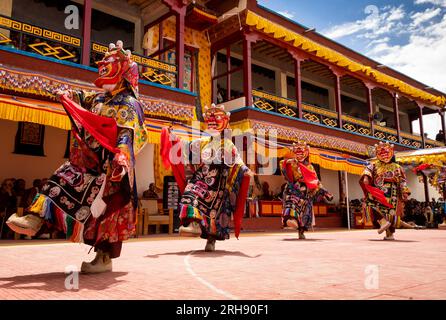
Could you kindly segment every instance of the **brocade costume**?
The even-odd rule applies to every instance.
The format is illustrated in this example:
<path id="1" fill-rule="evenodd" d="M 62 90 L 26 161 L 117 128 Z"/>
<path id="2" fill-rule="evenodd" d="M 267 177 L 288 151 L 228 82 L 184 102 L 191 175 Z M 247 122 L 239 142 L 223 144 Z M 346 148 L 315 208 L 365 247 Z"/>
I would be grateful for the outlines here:
<path id="1" fill-rule="evenodd" d="M 400 165 L 395 162 L 393 146 L 387 143 L 381 143 L 376 147 L 377 153 L 377 159 L 367 165 L 360 180 L 360 184 L 364 191 L 365 195 L 365 215 L 367 219 L 378 219 L 381 226 L 379 232 L 387 231 L 386 240 L 392 240 L 396 228 L 400 228 L 401 226 L 404 209 L 404 203 L 410 194 L 404 170 Z"/>
<path id="2" fill-rule="evenodd" d="M 308 231 L 312 227 L 313 217 L 313 205 L 314 201 L 321 201 L 324 199 L 331 200 L 332 196 L 323 186 L 319 180 L 317 174 L 309 160 L 309 148 L 304 142 L 293 146 L 294 157 L 284 159 L 280 163 L 280 167 L 283 175 L 286 181 L 286 185 L 283 194 L 283 198 L 282 222 L 284 227 L 295 227 L 294 222 L 288 220 L 295 220 L 302 239 L 304 231 Z"/>
<path id="3" fill-rule="evenodd" d="M 137 203 L 137 194 L 135 176 L 135 157 L 147 142 L 147 134 L 144 124 L 143 105 L 138 99 L 138 67 L 130 58 L 130 53 L 122 50 L 122 42 L 118 42 L 117 47 L 112 44 L 104 59 L 99 65 L 100 77 L 94 82 L 99 88 L 109 84 L 113 89 L 100 93 L 89 93 L 82 91 L 70 91 L 72 101 L 66 94 L 60 97 L 72 123 L 69 161 L 65 162 L 48 180 L 29 208 L 30 212 L 43 218 L 46 226 L 64 232 L 67 239 L 76 242 L 81 242 L 95 247 L 95 251 L 106 254 L 109 259 L 119 257 L 123 241 L 128 239 L 135 231 Z M 19 220 L 11 221 L 13 227 L 27 225 Z M 92 264 L 83 263 L 83 270 L 92 270 Z M 110 271 L 99 267 L 95 272 Z M 106 133 L 101 135 L 102 130 L 109 125 Z"/>
<path id="4" fill-rule="evenodd" d="M 168 132 L 167 128 L 163 129 L 161 151 L 168 167 L 170 164 L 182 194 L 179 206 L 181 224 L 180 235 L 190 233 L 211 241 L 229 239 L 231 218 L 233 219 L 236 237 L 239 235 L 241 222 L 243 216 L 249 184 L 249 176 L 245 176 L 249 170 L 242 160 L 235 145 L 228 138 L 224 138 L 222 133 L 224 129 L 220 130 L 216 134 L 190 142 L 181 140 Z M 222 111 L 214 106 L 207 113 L 209 118 Z M 170 150 L 177 150 L 178 161 L 167 160 L 174 156 Z M 188 225 L 196 225 L 195 230 L 188 230 Z M 227 128 L 224 124 L 221 128 Z"/>

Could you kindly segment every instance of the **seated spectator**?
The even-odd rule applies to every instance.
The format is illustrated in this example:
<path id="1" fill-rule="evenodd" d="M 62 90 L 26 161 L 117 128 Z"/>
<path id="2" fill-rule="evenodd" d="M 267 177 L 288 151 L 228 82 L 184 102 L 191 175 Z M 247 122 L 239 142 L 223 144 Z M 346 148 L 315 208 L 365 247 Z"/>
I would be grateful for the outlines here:
<path id="1" fill-rule="evenodd" d="M 25 193 L 26 187 L 26 183 L 24 179 L 17 179 L 14 183 L 13 191 L 15 196 L 17 199 L 17 205 L 19 204 L 21 200 Z"/>
<path id="2" fill-rule="evenodd" d="M 426 219 L 426 226 L 428 227 L 432 227 L 433 225 L 434 216 L 433 211 L 431 207 L 430 203 L 425 203 L 423 212 Z"/>
<path id="3" fill-rule="evenodd" d="M 443 142 L 445 142 L 444 137 L 444 132 L 443 130 L 439 130 L 439 132 L 436 136 L 436 141 Z"/>
<path id="4" fill-rule="evenodd" d="M 156 188 L 154 183 L 150 183 L 149 188 L 149 189 L 143 192 L 143 199 L 158 199 L 158 195 L 155 190 Z"/>
<path id="5" fill-rule="evenodd" d="M 17 204 L 17 199 L 14 194 L 13 190 L 14 186 L 13 179 L 7 179 L 2 182 L 0 190 L 0 239 L 13 239 L 13 234 L 12 230 L 8 228 L 5 222 L 9 217 L 11 215 L 16 212 Z"/>
<path id="6" fill-rule="evenodd" d="M 36 195 L 40 192 L 41 184 L 41 180 L 36 178 L 33 182 L 33 187 L 30 188 L 26 190 L 20 202 L 19 201 L 19 206 L 23 208 L 27 208 L 30 206 L 34 199 Z"/>

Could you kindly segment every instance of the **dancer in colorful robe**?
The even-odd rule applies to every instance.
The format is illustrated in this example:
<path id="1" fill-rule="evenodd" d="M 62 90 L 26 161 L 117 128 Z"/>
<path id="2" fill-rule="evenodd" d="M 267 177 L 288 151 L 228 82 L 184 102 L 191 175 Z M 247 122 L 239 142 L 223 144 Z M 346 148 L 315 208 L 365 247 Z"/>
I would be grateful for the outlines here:
<path id="1" fill-rule="evenodd" d="M 410 192 L 408 187 L 404 170 L 400 165 L 396 163 L 394 155 L 394 144 L 380 142 L 375 148 L 377 160 L 373 161 L 366 167 L 360 180 L 360 184 L 365 194 L 365 205 L 366 215 L 373 215 L 379 221 L 380 227 L 378 231 L 379 234 L 386 232 L 385 240 L 394 240 L 395 229 L 400 227 L 409 228 L 416 228 L 402 221 L 404 206 L 404 202 L 408 199 Z"/>
<path id="2" fill-rule="evenodd" d="M 179 235 L 184 236 L 191 236 L 200 237 L 208 240 L 204 251 L 214 251 L 216 240 L 222 240 L 229 239 L 231 216 L 234 221 L 235 237 L 239 236 L 248 191 L 251 172 L 243 162 L 236 147 L 225 133 L 229 123 L 230 114 L 225 112 L 223 106 L 217 107 L 213 105 L 209 109 L 205 108 L 204 119 L 210 136 L 195 140 L 191 142 L 182 141 L 166 128 L 162 131 L 161 151 L 165 166 L 171 167 L 182 194 L 179 205 L 180 221 Z"/>
<path id="3" fill-rule="evenodd" d="M 60 91 L 56 92 L 72 122 L 70 157 L 49 179 L 28 210 L 31 214 L 21 217 L 14 216 L 8 220 L 9 227 L 18 233 L 33 235 L 43 228 L 49 228 L 63 231 L 68 239 L 74 242 L 82 242 L 95 248 L 96 256 L 92 262 L 82 262 L 81 271 L 87 273 L 98 273 L 112 270 L 112 259 L 120 256 L 122 242 L 127 239 L 134 233 L 136 220 L 137 198 L 134 168 L 135 164 L 135 156 L 147 142 L 142 103 L 138 99 L 138 65 L 132 61 L 130 51 L 123 50 L 122 40 L 115 44 L 110 44 L 109 50 L 98 64 L 99 77 L 94 81 L 97 87 L 104 89 L 104 93 L 91 93 L 80 91 Z"/>
<path id="4" fill-rule="evenodd" d="M 283 192 L 283 201 L 282 222 L 284 227 L 292 228 L 299 231 L 299 239 L 305 239 L 304 232 L 311 228 L 313 219 L 313 202 L 325 200 L 330 201 L 334 198 L 322 185 L 317 176 L 318 175 L 309 161 L 310 146 L 303 142 L 297 144 L 293 144 L 292 150 L 293 154 L 291 157 L 287 157 L 281 161 L 280 165 L 282 173 L 287 183 Z"/>

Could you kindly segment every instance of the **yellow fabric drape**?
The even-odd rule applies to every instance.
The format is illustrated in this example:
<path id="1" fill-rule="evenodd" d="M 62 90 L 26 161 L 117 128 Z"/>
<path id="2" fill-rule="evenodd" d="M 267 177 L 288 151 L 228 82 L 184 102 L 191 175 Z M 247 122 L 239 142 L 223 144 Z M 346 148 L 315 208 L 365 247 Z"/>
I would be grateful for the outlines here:
<path id="1" fill-rule="evenodd" d="M 71 130 L 71 124 L 67 114 L 60 114 L 65 112 L 64 111 L 61 106 L 61 110 L 57 112 L 53 112 L 43 105 L 37 105 L 25 103 L 18 103 L 6 99 L 0 98 L 0 119 L 1 119 L 19 122 L 19 121 L 36 123 L 38 124 L 51 126 L 65 130 Z M 44 101 L 39 101 L 43 104 L 47 102 Z"/>
<path id="2" fill-rule="evenodd" d="M 199 49 L 198 56 L 198 73 L 200 98 L 202 106 L 210 105 L 211 101 L 211 85 L 212 81 L 211 76 L 211 68 L 210 45 L 206 33 L 191 29 L 186 27 L 184 37 L 185 44 Z M 175 39 L 176 31 L 176 23 L 174 17 L 163 21 L 163 36 L 171 39 Z M 158 28 L 155 28 L 154 32 L 153 41 L 158 40 Z M 195 74 L 196 70 L 193 71 Z"/>
<path id="3" fill-rule="evenodd" d="M 292 42 L 294 47 L 300 47 L 304 50 L 332 63 L 345 68 L 353 72 L 361 72 L 368 76 L 373 78 L 376 82 L 390 86 L 414 98 L 420 99 L 439 106 L 444 106 L 446 103 L 446 97 L 442 96 L 437 96 L 416 88 L 388 75 L 354 61 L 339 53 L 327 47 L 320 45 L 315 42 L 264 18 L 248 10 L 246 18 L 246 24 L 272 36 L 277 39 L 282 39 L 288 42 Z"/>

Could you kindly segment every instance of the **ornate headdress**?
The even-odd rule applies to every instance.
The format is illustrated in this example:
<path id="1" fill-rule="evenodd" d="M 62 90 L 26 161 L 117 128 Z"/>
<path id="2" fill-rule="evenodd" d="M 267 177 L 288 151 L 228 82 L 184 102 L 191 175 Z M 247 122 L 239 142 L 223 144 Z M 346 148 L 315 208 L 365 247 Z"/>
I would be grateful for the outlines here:
<path id="1" fill-rule="evenodd" d="M 229 124 L 230 114 L 229 112 L 225 112 L 224 105 L 217 106 L 213 103 L 210 108 L 206 106 L 203 111 L 205 111 L 203 115 L 205 123 L 207 124 L 208 130 L 214 131 L 221 132 L 227 128 Z"/>
<path id="2" fill-rule="evenodd" d="M 298 161 L 301 162 L 305 161 L 309 156 L 310 150 L 310 146 L 305 143 L 307 142 L 301 141 L 296 142 L 298 143 L 293 143 L 293 145 L 291 149 L 295 156 Z"/>
<path id="3" fill-rule="evenodd" d="M 394 155 L 394 145 L 389 143 L 390 142 L 379 142 L 379 144 L 375 144 L 375 148 L 376 156 L 380 161 L 387 163 L 391 162 L 392 159 Z"/>
<path id="4" fill-rule="evenodd" d="M 120 84 L 123 78 L 137 98 L 138 96 L 138 87 L 139 73 L 138 66 L 132 59 L 130 50 L 123 50 L 123 41 L 119 40 L 115 44 L 111 43 L 108 50 L 102 60 L 98 62 L 98 68 L 99 76 L 94 82 L 97 87 L 103 88 L 106 86 L 116 86 Z"/>

